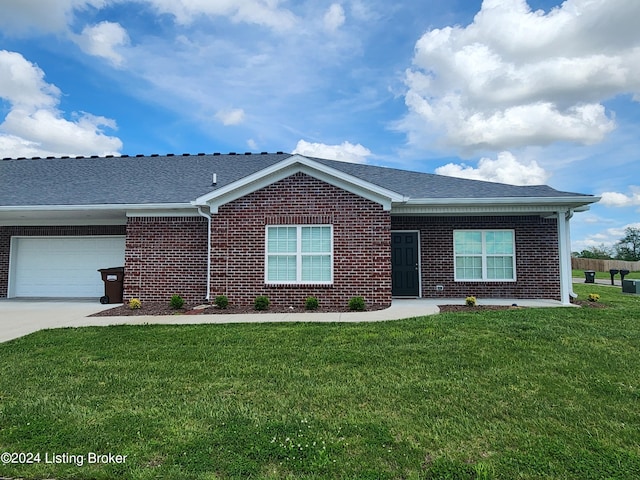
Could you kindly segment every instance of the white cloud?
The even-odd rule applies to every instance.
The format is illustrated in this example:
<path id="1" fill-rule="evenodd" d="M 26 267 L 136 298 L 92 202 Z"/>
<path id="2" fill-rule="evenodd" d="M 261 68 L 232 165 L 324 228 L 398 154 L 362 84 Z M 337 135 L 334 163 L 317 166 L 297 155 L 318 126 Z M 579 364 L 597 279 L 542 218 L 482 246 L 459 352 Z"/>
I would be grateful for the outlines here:
<path id="1" fill-rule="evenodd" d="M 291 11 L 280 6 L 282 0 L 140 0 L 140 3 L 147 3 L 159 13 L 172 15 L 179 24 L 187 25 L 202 16 L 220 16 L 227 17 L 233 22 L 261 25 L 277 31 L 285 31 L 295 26 L 298 20 Z M 9 33 L 22 34 L 32 30 L 43 32 L 63 32 L 68 30 L 74 19 L 75 12 L 90 7 L 100 9 L 113 4 L 123 3 L 119 0 L 0 0 L 0 28 Z"/>
<path id="2" fill-rule="evenodd" d="M 235 22 L 241 22 L 265 26 L 277 31 L 290 30 L 297 22 L 295 15 L 288 9 L 280 8 L 281 0 L 154 0 L 145 0 L 150 4 L 160 13 L 167 13 L 173 15 L 178 23 L 189 24 L 195 19 L 202 15 L 213 16 L 223 16 L 228 17 Z"/>
<path id="3" fill-rule="evenodd" d="M 21 34 L 33 29 L 42 32 L 58 32 L 66 30 L 73 17 L 74 10 L 89 7 L 100 8 L 107 4 L 107 0 L 0 0 L 0 10 L 2 14 L 0 18 L 0 28 L 6 32 Z"/>
<path id="4" fill-rule="evenodd" d="M 604 192 L 600 195 L 601 197 L 600 204 L 611 207 L 619 207 L 640 206 L 640 187 L 634 186 L 630 186 L 631 194 L 629 195 L 617 192 Z"/>
<path id="5" fill-rule="evenodd" d="M 343 7 L 337 3 L 333 3 L 326 12 L 323 19 L 324 28 L 329 32 L 333 32 L 339 29 L 345 22 L 345 13 Z"/>
<path id="6" fill-rule="evenodd" d="M 640 34 L 634 21 L 640 16 L 640 3 L 635 0 L 568 0 L 548 13 L 532 11 L 525 0 L 485 0 L 471 25 L 429 30 L 417 41 L 413 67 L 406 72 L 405 81 L 407 88 L 405 101 L 410 113 L 398 126 L 409 134 L 409 142 L 428 145 L 436 135 L 443 135 L 445 145 L 467 152 L 489 149 L 514 148 L 529 145 L 546 145 L 560 140 L 588 144 L 599 142 L 615 128 L 615 122 L 600 103 L 620 93 L 640 93 Z"/>
<path id="7" fill-rule="evenodd" d="M 368 149 L 360 144 L 354 145 L 346 141 L 339 145 L 330 145 L 319 143 L 311 143 L 300 139 L 292 153 L 313 157 L 347 162 L 352 163 L 367 163 L 367 157 L 371 156 L 372 152 Z"/>
<path id="8" fill-rule="evenodd" d="M 106 21 L 92 26 L 87 26 L 83 29 L 82 34 L 76 37 L 75 41 L 85 53 L 107 59 L 116 67 L 122 66 L 123 58 L 116 48 L 129 44 L 129 37 L 126 31 L 120 24 Z"/>
<path id="9" fill-rule="evenodd" d="M 572 245 L 572 249 L 579 251 L 592 247 L 598 247 L 604 244 L 606 246 L 612 246 L 625 236 L 625 232 L 626 228 L 640 228 L 640 223 L 630 223 L 623 226 L 610 228 L 588 235 L 584 239 L 575 242 L 575 245 Z"/>
<path id="10" fill-rule="evenodd" d="M 9 103 L 10 109 L 0 126 L 0 157 L 6 157 L 102 154 L 115 153 L 122 148 L 122 142 L 116 137 L 108 136 L 103 132 L 103 128 L 116 129 L 114 120 L 82 112 L 72 114 L 73 120 L 65 119 L 62 112 L 57 108 L 61 93 L 58 88 L 44 81 L 44 73 L 40 68 L 29 62 L 21 55 L 14 52 L 0 51 L 0 97 Z"/>
<path id="11" fill-rule="evenodd" d="M 487 158 L 483 158 L 479 160 L 477 168 L 463 164 L 455 164 L 451 163 L 440 167 L 435 170 L 436 174 L 463 178 L 519 185 L 538 185 L 546 183 L 550 175 L 534 160 L 526 164 L 517 160 L 512 153 L 504 151 L 498 154 L 498 157 L 494 160 Z"/>
<path id="12" fill-rule="evenodd" d="M 44 82 L 44 72 L 37 66 L 29 62 L 19 53 L 0 50 L 0 96 L 14 106 L 29 107 L 35 108 L 40 107 L 50 108 L 57 104 L 57 99 L 60 95 L 60 90 L 54 85 Z"/>
<path id="13" fill-rule="evenodd" d="M 217 112 L 215 116 L 217 120 L 221 122 L 224 126 L 239 125 L 244 121 L 245 117 L 245 113 L 243 109 L 231 109 L 227 110 L 221 110 Z"/>

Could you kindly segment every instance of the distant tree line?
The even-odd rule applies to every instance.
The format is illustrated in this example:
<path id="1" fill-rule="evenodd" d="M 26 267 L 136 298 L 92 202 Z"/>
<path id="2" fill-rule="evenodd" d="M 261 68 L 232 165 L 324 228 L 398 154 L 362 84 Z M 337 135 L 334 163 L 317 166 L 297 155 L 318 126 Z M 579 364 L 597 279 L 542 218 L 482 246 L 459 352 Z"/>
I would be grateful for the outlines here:
<path id="1" fill-rule="evenodd" d="M 596 247 L 591 247 L 580 252 L 574 252 L 574 256 L 580 258 L 587 258 L 611 260 L 636 261 L 640 260 L 640 228 L 632 227 L 625 228 L 625 235 L 617 242 L 613 246 L 609 247 L 602 244 Z"/>

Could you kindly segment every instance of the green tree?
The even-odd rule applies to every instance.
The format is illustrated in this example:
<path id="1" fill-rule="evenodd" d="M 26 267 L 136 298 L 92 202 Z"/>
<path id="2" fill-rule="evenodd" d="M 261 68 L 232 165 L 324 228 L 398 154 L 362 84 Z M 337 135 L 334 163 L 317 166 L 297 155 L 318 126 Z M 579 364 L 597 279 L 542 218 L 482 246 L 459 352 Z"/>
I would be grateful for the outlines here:
<path id="1" fill-rule="evenodd" d="M 616 259 L 628 261 L 636 261 L 640 260 L 640 228 L 634 227 L 627 227 L 625 230 L 625 236 L 617 242 L 614 246 L 616 253 Z"/>
<path id="2" fill-rule="evenodd" d="M 604 259 L 611 259 L 613 252 L 612 248 L 608 247 L 603 244 L 599 246 L 595 246 L 591 247 L 573 255 L 579 258 Z"/>

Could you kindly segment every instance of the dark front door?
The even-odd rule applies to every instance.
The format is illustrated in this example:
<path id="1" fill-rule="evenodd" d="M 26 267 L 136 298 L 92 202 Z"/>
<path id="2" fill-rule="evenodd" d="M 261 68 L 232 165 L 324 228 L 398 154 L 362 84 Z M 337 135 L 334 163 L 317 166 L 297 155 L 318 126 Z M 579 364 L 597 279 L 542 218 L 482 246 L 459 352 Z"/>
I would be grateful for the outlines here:
<path id="1" fill-rule="evenodd" d="M 419 296 L 419 263 L 418 232 L 392 232 L 392 296 Z"/>

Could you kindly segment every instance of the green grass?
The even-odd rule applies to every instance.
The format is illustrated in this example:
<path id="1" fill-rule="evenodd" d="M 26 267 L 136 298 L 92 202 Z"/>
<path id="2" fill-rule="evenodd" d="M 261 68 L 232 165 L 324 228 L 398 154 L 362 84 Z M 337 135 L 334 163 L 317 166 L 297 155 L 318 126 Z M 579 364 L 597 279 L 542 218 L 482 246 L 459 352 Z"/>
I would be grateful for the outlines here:
<path id="1" fill-rule="evenodd" d="M 0 465 L 0 476 L 67 479 L 281 479 L 621 479 L 640 478 L 640 298 L 609 287 L 578 284 L 578 294 L 599 293 L 606 308 L 529 309 L 447 314 L 395 322 L 368 324 L 267 324 L 176 326 L 130 326 L 50 330 L 0 345 L 0 452 L 32 452 L 85 455 L 91 452 L 127 455 L 126 464 L 76 466 L 67 464 Z"/>

